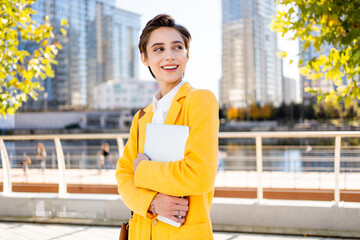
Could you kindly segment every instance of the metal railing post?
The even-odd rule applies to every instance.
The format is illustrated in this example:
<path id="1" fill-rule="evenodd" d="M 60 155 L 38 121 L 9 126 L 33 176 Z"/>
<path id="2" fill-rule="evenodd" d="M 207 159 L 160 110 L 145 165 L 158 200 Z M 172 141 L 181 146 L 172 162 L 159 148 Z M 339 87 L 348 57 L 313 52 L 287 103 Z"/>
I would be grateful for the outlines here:
<path id="1" fill-rule="evenodd" d="M 67 185 L 65 179 L 65 168 L 66 170 L 65 164 L 64 155 L 61 143 L 60 138 L 56 137 L 57 138 L 54 138 L 55 145 L 57 157 L 59 173 L 59 195 L 63 195 L 67 193 Z"/>
<path id="2" fill-rule="evenodd" d="M 2 161 L 4 178 L 3 183 L 3 195 L 9 195 L 12 191 L 12 185 L 10 171 L 10 165 L 9 158 L 8 156 L 6 147 L 4 143 L 3 139 L 0 139 L 0 145 L 1 157 Z"/>
<path id="3" fill-rule="evenodd" d="M 263 195 L 262 178 L 263 167 L 262 148 L 262 137 L 260 136 L 256 136 L 256 166 L 258 178 L 257 197 L 258 201 L 260 201 L 263 199 Z"/>
<path id="4" fill-rule="evenodd" d="M 124 144 L 123 139 L 122 137 L 118 137 L 116 138 L 118 147 L 119 158 L 122 156 L 124 148 Z"/>
<path id="5" fill-rule="evenodd" d="M 53 151 L 51 155 L 52 161 L 52 169 L 55 169 L 56 167 L 55 162 L 56 156 L 55 158 L 55 154 Z"/>
<path id="6" fill-rule="evenodd" d="M 335 183 L 334 196 L 335 204 L 338 204 L 340 201 L 340 194 L 339 183 L 340 165 L 341 147 L 341 136 L 336 136 L 335 138 L 335 142 L 334 161 L 334 169 Z"/>

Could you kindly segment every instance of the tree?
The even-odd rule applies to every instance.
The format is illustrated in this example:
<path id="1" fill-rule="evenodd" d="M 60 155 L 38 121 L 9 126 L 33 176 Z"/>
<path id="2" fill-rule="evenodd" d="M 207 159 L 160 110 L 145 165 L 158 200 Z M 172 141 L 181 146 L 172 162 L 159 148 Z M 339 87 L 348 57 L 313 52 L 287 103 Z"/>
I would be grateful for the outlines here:
<path id="1" fill-rule="evenodd" d="M 248 113 L 248 109 L 244 108 L 240 108 L 239 110 L 239 114 L 237 115 L 239 115 L 238 119 L 242 121 L 247 119 Z"/>
<path id="2" fill-rule="evenodd" d="M 346 110 L 345 108 L 344 114 L 344 118 L 348 120 L 352 120 L 356 121 L 356 120 L 358 121 L 360 117 L 360 107 L 357 105 L 359 104 L 351 103 L 349 107 Z"/>
<path id="3" fill-rule="evenodd" d="M 227 119 L 230 120 L 236 120 L 239 116 L 239 111 L 238 109 L 234 107 L 230 107 L 227 111 Z"/>
<path id="4" fill-rule="evenodd" d="M 305 52 L 311 45 L 319 55 L 307 62 L 300 58 L 299 63 L 300 73 L 310 79 L 315 80 L 325 77 L 328 81 L 333 81 L 336 86 L 335 90 L 328 92 L 323 92 L 318 89 L 305 89 L 318 95 L 318 103 L 323 100 L 338 103 L 344 100 L 346 107 L 350 106 L 352 100 L 360 99 L 359 79 L 360 71 L 360 50 L 359 46 L 360 40 L 360 1 L 336 0 L 277 0 L 277 3 L 283 6 L 286 10 L 278 11 L 272 23 L 272 29 L 280 33 L 283 37 L 289 33 L 293 33 L 292 40 L 300 39 L 303 43 L 301 51 Z M 328 45 L 332 47 L 329 53 L 324 52 L 324 46 Z M 287 52 L 282 52 L 278 54 L 286 58 Z M 346 78 L 347 84 L 343 85 L 342 77 Z"/>
<path id="5" fill-rule="evenodd" d="M 340 119 L 342 114 L 342 105 L 335 105 L 334 103 L 330 102 L 323 102 L 323 103 L 315 105 L 314 104 L 315 117 L 318 119 L 328 120 L 333 119 Z"/>
<path id="6" fill-rule="evenodd" d="M 0 81 L 0 114 L 6 117 L 7 114 L 14 114 L 23 103 L 27 101 L 29 96 L 36 100 L 39 91 L 44 90 L 41 85 L 41 81 L 48 77 L 54 77 L 54 72 L 51 65 L 57 63 L 55 58 L 61 46 L 58 42 L 53 40 L 54 36 L 53 29 L 49 22 L 49 18 L 45 17 L 43 24 L 36 23 L 31 17 L 37 12 L 30 7 L 37 1 L 35 0 L 0 0 Z M 24 44 L 31 45 L 33 50 L 23 49 Z M 63 19 L 60 26 L 67 26 L 67 21 Z M 61 28 L 62 35 L 66 35 L 66 30 Z"/>
<path id="7" fill-rule="evenodd" d="M 273 104 L 266 104 L 262 106 L 260 110 L 262 118 L 265 120 L 268 120 L 272 118 L 274 114 L 274 109 L 272 105 Z"/>
<path id="8" fill-rule="evenodd" d="M 253 103 L 252 103 L 250 107 L 250 115 L 251 119 L 255 120 L 259 120 L 262 116 L 261 117 L 261 112 L 260 108 L 257 104 Z"/>

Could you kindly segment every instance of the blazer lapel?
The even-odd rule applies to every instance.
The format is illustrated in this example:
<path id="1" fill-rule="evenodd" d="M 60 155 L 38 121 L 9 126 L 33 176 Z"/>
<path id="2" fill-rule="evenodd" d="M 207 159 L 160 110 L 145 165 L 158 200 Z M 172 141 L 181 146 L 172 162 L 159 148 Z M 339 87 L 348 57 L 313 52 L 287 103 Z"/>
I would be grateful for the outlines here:
<path id="1" fill-rule="evenodd" d="M 169 124 L 174 125 L 179 114 L 182 108 L 182 103 L 179 102 L 180 99 L 186 96 L 187 92 L 190 90 L 191 86 L 189 83 L 185 83 L 179 90 L 177 94 L 175 96 L 171 104 L 169 111 L 166 116 L 164 124 Z"/>

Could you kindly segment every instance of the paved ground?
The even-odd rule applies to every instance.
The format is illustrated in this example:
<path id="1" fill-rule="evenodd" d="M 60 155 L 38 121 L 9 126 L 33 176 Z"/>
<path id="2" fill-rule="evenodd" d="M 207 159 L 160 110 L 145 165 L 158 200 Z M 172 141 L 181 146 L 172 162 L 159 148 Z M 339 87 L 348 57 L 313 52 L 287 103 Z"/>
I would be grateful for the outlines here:
<path id="1" fill-rule="evenodd" d="M 0 239 L 3 240 L 74 240 L 84 239 L 89 240 L 114 240 L 118 239 L 119 229 L 118 227 L 107 227 L 85 226 L 62 225 L 46 224 L 16 223 L 12 223 L 0 222 Z M 262 240 L 260 239 L 269 240 L 295 240 L 306 239 L 311 240 L 336 239 L 332 238 L 310 237 L 296 236 L 269 235 L 238 233 L 230 233 L 218 232 L 214 234 L 215 240 Z"/>

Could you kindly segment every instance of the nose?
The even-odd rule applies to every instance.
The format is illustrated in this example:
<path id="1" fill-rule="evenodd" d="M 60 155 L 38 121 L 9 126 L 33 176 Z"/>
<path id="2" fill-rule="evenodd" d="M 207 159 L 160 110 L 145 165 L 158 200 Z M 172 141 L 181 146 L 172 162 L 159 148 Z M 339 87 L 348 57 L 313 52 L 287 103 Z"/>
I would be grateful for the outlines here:
<path id="1" fill-rule="evenodd" d="M 175 55 L 173 50 L 171 49 L 167 51 L 166 50 L 165 60 L 170 61 L 175 59 Z"/>

